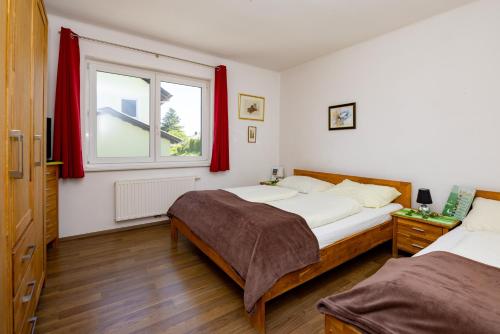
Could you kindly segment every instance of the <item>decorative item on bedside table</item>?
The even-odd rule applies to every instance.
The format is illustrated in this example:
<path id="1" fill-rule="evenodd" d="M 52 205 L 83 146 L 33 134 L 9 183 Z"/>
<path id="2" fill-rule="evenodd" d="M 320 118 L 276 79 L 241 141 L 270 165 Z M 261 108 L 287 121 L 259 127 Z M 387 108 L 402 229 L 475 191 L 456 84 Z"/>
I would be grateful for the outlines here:
<path id="1" fill-rule="evenodd" d="M 402 209 L 392 213 L 393 221 L 393 257 L 398 257 L 398 250 L 402 250 L 411 254 L 415 254 L 429 245 L 441 236 L 445 234 L 460 224 L 460 220 L 450 217 L 445 216 L 432 212 L 425 219 L 418 210 L 408 209 Z"/>
<path id="2" fill-rule="evenodd" d="M 420 204 L 419 208 L 418 209 L 424 218 L 427 218 L 430 214 L 430 209 L 428 205 L 428 204 L 432 204 L 432 198 L 430 192 L 430 190 L 425 188 L 421 188 L 418 190 L 418 194 L 416 202 Z"/>
<path id="3" fill-rule="evenodd" d="M 259 185 L 265 185 L 272 186 L 276 185 L 279 181 L 277 178 L 276 180 L 272 180 L 260 181 Z"/>

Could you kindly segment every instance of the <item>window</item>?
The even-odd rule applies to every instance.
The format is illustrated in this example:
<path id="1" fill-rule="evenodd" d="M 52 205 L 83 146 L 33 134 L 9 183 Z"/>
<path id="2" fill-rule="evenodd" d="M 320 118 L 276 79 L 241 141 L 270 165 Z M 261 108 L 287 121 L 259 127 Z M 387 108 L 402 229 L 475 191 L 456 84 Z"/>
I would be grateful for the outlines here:
<path id="1" fill-rule="evenodd" d="M 148 168 L 144 163 L 158 167 L 176 167 L 208 165 L 209 127 L 209 105 L 208 80 L 198 79 L 91 61 L 89 65 L 89 111 L 87 121 L 87 156 L 88 168 L 126 168 L 130 165 Z"/>

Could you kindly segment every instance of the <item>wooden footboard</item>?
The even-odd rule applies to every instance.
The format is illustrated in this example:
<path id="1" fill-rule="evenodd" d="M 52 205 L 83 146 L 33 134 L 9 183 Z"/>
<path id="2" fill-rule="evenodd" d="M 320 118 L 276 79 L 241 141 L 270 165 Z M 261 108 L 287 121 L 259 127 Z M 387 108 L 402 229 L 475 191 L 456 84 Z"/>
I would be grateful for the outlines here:
<path id="1" fill-rule="evenodd" d="M 270 290 L 266 292 L 262 298 L 256 304 L 255 312 L 249 316 L 249 320 L 259 333 L 265 333 L 265 306 L 266 302 L 305 282 L 310 280 L 325 272 L 334 268 L 382 243 L 392 239 L 393 227 L 392 219 L 384 223 L 341 240 L 320 250 L 320 261 L 304 268 L 288 274 L 279 279 Z M 212 248 L 191 231 L 185 223 L 176 217 L 172 217 L 170 221 L 171 225 L 171 241 L 174 248 L 177 241 L 179 232 L 192 242 L 196 246 L 216 264 L 244 290 L 245 280 Z"/>
<path id="2" fill-rule="evenodd" d="M 354 326 L 346 323 L 330 315 L 325 315 L 325 334 L 362 334 L 362 332 Z"/>

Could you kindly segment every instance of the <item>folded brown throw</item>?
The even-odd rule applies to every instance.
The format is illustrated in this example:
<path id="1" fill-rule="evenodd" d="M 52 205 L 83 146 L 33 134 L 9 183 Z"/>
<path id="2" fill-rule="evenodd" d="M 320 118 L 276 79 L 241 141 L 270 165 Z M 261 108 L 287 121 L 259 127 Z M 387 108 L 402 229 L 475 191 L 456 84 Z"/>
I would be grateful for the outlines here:
<path id="1" fill-rule="evenodd" d="M 174 216 L 181 220 L 202 240 L 210 246 L 236 270 L 245 281 L 244 296 L 244 303 L 246 310 L 250 312 L 260 297 L 273 286 L 276 281 L 286 274 L 302 268 L 319 260 L 319 246 L 316 238 L 303 218 L 295 214 L 278 209 L 266 204 L 249 202 L 231 193 L 222 190 L 191 191 L 180 197 L 171 207 L 168 212 L 169 217 Z"/>
<path id="2" fill-rule="evenodd" d="M 458 334 L 500 333 L 500 269 L 476 262 L 463 257 L 446 252 L 433 252 L 422 256 L 409 258 L 391 259 L 375 274 L 348 291 L 322 299 L 318 304 L 319 311 L 333 316 L 343 321 L 354 325 L 368 333 L 406 333 L 417 334 L 421 333 Z"/>

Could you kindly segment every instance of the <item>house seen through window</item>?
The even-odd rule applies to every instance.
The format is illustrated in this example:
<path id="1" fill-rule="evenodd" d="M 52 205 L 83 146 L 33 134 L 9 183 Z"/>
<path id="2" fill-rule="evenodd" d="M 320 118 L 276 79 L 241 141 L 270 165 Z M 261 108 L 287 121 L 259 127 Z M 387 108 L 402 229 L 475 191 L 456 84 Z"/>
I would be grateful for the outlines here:
<path id="1" fill-rule="evenodd" d="M 207 153 L 209 120 L 208 113 L 208 82 L 201 80 L 105 64 L 93 63 L 89 66 L 91 91 L 90 98 L 91 112 L 89 118 L 89 145 L 88 160 L 89 164 L 143 162 L 177 162 L 181 164 L 185 162 L 208 161 Z"/>

